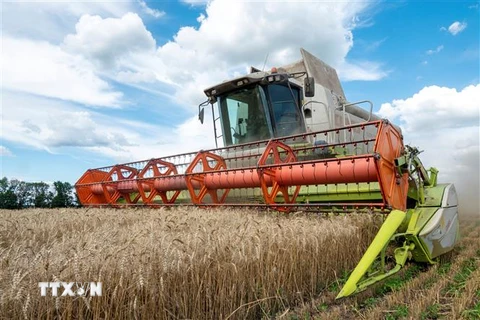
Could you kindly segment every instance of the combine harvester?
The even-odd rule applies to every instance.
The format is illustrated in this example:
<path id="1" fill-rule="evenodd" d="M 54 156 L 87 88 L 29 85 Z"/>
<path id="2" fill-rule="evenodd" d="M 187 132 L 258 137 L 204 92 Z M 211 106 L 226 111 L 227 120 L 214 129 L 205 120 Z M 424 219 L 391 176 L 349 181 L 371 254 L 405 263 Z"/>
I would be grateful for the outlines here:
<path id="1" fill-rule="evenodd" d="M 210 103 L 217 149 L 188 153 L 88 170 L 74 185 L 83 206 L 143 206 L 152 207 L 171 206 L 230 207 L 235 206 L 268 208 L 286 212 L 294 210 L 324 212 L 385 212 L 386 218 L 377 235 L 339 294 L 337 298 L 348 296 L 398 272 L 408 260 L 425 263 L 434 264 L 437 257 L 453 249 L 459 237 L 459 229 L 456 191 L 452 184 L 437 184 L 438 171 L 434 168 L 426 170 L 418 157 L 419 149 L 404 145 L 401 129 L 371 113 L 374 105 L 369 101 L 347 102 L 335 70 L 306 51 L 301 49 L 302 58 L 299 62 L 266 72 L 252 68 L 251 74 L 228 81 L 204 90 L 208 100 L 199 106 L 199 119 L 203 124 L 205 107 Z M 387 257 L 393 245 L 393 263 L 389 263 Z M 369 111 L 362 109 L 358 104 L 369 104 Z M 218 147 L 219 139 L 224 147 Z"/>

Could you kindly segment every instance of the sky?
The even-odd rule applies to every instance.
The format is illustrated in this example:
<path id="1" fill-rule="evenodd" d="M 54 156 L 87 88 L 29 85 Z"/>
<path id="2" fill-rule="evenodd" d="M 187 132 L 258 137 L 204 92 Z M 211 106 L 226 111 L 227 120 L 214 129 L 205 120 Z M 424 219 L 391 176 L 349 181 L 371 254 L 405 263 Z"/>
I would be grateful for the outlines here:
<path id="1" fill-rule="evenodd" d="M 479 82 L 480 6 L 476 1 L 290 1 L 245 2 L 220 0 L 202 1 L 124 1 L 4 1 L 0 3 L 2 22 L 0 141 L 0 176 L 28 181 L 67 181 L 74 183 L 86 169 L 215 147 L 211 123 L 201 125 L 197 119 L 198 105 L 206 99 L 202 90 L 227 79 L 247 73 L 250 66 L 262 67 L 267 56 L 266 67 L 284 65 L 300 59 L 299 48 L 304 48 L 337 69 L 348 101 L 370 100 L 374 102 L 374 111 L 401 126 L 407 143 L 425 151 L 420 156 L 427 167 L 434 166 L 440 169 L 440 181 L 454 182 L 462 192 L 478 195 L 479 175 L 479 132 L 480 86 Z"/>

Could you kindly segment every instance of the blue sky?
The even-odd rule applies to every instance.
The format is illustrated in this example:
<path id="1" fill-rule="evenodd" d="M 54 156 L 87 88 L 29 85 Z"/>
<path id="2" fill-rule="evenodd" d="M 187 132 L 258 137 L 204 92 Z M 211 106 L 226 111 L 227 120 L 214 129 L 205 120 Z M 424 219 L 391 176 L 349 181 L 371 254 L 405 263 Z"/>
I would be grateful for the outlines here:
<path id="1" fill-rule="evenodd" d="M 474 4 L 467 2 L 407 2 L 379 5 L 382 10 L 373 17 L 373 26 L 366 28 L 362 28 L 354 31 L 356 42 L 348 56 L 352 59 L 366 58 L 384 63 L 384 69 L 390 71 L 389 75 L 380 81 L 368 82 L 348 82 L 344 84 L 345 89 L 351 100 L 360 100 L 365 91 L 375 101 L 377 106 L 384 102 L 411 96 L 425 86 L 434 85 L 459 88 L 479 83 L 479 13 Z M 449 26 L 456 21 L 467 23 L 467 27 L 455 36 L 440 29 Z M 427 50 L 435 50 L 441 46 L 441 52 L 428 55 Z"/>
<path id="2" fill-rule="evenodd" d="M 342 2 L 233 2 L 213 0 L 208 2 L 133 1 L 111 2 L 2 2 L 2 99 L 0 148 L 1 176 L 29 181 L 75 181 L 89 168 L 195 150 L 214 146 L 211 124 L 201 126 L 196 119 L 197 106 L 204 100 L 203 89 L 235 75 L 245 73 L 250 65 L 261 67 L 268 53 L 267 66 L 281 65 L 300 59 L 299 48 L 303 47 L 335 67 L 339 72 L 347 99 L 353 101 L 369 99 L 375 103 L 375 111 L 403 126 L 406 142 L 425 148 L 424 163 L 439 167 L 445 180 L 471 179 L 478 192 L 479 122 L 479 2 L 410 2 L 406 1 Z"/>

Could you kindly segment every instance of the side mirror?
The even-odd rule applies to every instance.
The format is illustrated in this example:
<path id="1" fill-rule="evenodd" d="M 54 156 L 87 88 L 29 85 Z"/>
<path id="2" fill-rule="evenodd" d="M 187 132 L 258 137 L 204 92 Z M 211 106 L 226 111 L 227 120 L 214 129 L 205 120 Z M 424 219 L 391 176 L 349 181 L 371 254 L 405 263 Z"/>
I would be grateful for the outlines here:
<path id="1" fill-rule="evenodd" d="M 201 109 L 200 108 L 198 118 L 202 125 L 204 121 L 204 109 L 202 106 Z"/>
<path id="2" fill-rule="evenodd" d="M 305 97 L 309 97 L 310 98 L 315 96 L 315 81 L 313 77 L 309 77 L 307 76 L 304 80 L 304 91 Z"/>

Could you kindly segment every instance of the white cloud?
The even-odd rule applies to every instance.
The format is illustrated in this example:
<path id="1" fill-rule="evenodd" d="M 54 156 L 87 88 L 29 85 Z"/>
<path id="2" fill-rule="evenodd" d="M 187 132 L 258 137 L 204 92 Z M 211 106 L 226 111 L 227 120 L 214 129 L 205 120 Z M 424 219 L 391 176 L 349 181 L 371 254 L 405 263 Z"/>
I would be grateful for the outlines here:
<path id="1" fill-rule="evenodd" d="M 181 0 L 181 2 L 194 6 L 198 6 L 205 5 L 210 1 L 208 0 Z"/>
<path id="2" fill-rule="evenodd" d="M 352 31 L 355 27 L 358 15 L 366 12 L 370 4 L 366 2 L 339 2 L 335 3 L 289 2 L 247 2 L 214 0 L 207 4 L 205 14 L 201 14 L 198 20 L 200 24 L 199 28 L 185 26 L 181 28 L 171 41 L 158 48 L 157 55 L 158 60 L 157 67 L 169 81 L 187 89 L 177 93 L 177 98 L 192 104 L 200 102 L 204 98 L 199 90 L 231 77 L 234 72 L 241 70 L 243 74 L 249 65 L 261 67 L 268 53 L 267 66 L 283 65 L 300 59 L 299 47 L 303 47 L 326 62 L 337 68 L 343 80 L 377 80 L 386 76 L 387 72 L 383 70 L 381 64 L 369 61 L 357 62 L 348 61 L 346 57 L 353 45 L 353 36 Z M 195 88 L 195 94 L 188 89 Z"/>
<path id="3" fill-rule="evenodd" d="M 122 71 L 118 72 L 116 76 L 116 80 L 120 82 L 133 84 L 138 83 L 151 83 L 156 81 L 156 78 L 155 73 L 151 72 L 153 71 L 135 72 L 130 71 L 126 70 L 128 71 Z"/>
<path id="4" fill-rule="evenodd" d="M 17 37 L 48 41 L 52 43 L 60 43 L 63 39 L 65 35 L 74 31 L 74 26 L 80 16 L 87 14 L 92 15 L 99 15 L 105 17 L 119 17 L 131 11 L 134 11 L 133 1 L 79 1 L 59 0 L 57 1 L 12 1 L 8 2 L 2 1 L 2 30 L 5 34 L 14 35 Z"/>
<path id="5" fill-rule="evenodd" d="M 3 74 L 3 88 L 35 94 L 64 100 L 68 100 L 89 105 L 115 107 L 119 106 L 122 93 L 113 90 L 108 83 L 97 76 L 91 63 L 79 56 L 67 53 L 60 48 L 43 41 L 36 41 L 25 39 L 17 39 L 3 35 L 3 49 L 1 70 Z"/>
<path id="6" fill-rule="evenodd" d="M 467 25 L 467 23 L 465 22 L 454 21 L 448 28 L 443 27 L 439 30 L 446 31 L 447 31 L 450 33 L 454 36 L 466 29 Z"/>
<path id="7" fill-rule="evenodd" d="M 137 1 L 142 9 L 142 11 L 148 15 L 152 16 L 155 18 L 159 18 L 164 16 L 166 12 L 155 9 L 149 8 L 145 1 L 141 0 L 137 0 Z"/>
<path id="8" fill-rule="evenodd" d="M 13 154 L 7 147 L 0 145 L 0 157 L 3 156 L 13 156 Z"/>
<path id="9" fill-rule="evenodd" d="M 361 80 L 368 81 L 372 81 L 379 80 L 387 76 L 389 72 L 382 69 L 382 65 L 378 63 L 365 61 L 363 62 L 350 63 L 344 60 L 339 67 L 338 73 L 340 78 L 345 81 Z"/>
<path id="10" fill-rule="evenodd" d="M 431 49 L 426 51 L 426 54 L 429 55 L 435 54 L 438 53 L 444 49 L 444 47 L 445 46 L 441 45 L 439 46 L 435 49 Z"/>
<path id="11" fill-rule="evenodd" d="M 191 27 L 182 27 L 175 37 L 174 41 L 159 49 L 159 53 L 166 58 L 174 46 L 183 51 L 205 52 L 206 57 L 200 57 L 194 60 L 212 58 L 212 62 L 217 62 L 216 58 L 221 58 L 231 65 L 248 62 L 258 63 L 262 62 L 266 54 L 270 53 L 269 63 L 274 64 L 288 63 L 295 59 L 299 58 L 298 48 L 303 46 L 315 53 L 321 53 L 320 56 L 329 63 L 339 62 L 344 58 L 353 44 L 352 35 L 352 19 L 368 6 L 364 3 L 337 3 L 333 5 L 322 3 L 274 3 L 270 2 L 262 3 L 234 2 L 217 0 L 211 2 L 207 5 L 205 18 L 198 29 Z M 235 15 L 228 14 L 236 11 Z M 328 26 L 328 32 L 324 32 Z M 306 29 L 309 33 L 305 34 Z"/>
<path id="12" fill-rule="evenodd" d="M 3 109 L 1 114 L 2 118 L 2 139 L 18 143 L 39 149 L 51 151 L 61 147 L 85 147 L 99 145 L 115 148 L 126 144 L 131 133 L 127 126 L 123 130 L 121 126 L 116 127 L 117 120 L 112 116 L 110 121 L 106 116 L 96 112 L 90 111 L 71 103 L 12 91 L 4 90 L 2 98 Z"/>
<path id="13" fill-rule="evenodd" d="M 197 18 L 197 20 L 196 18 L 197 22 L 203 22 L 201 21 L 205 20 L 206 17 L 205 16 L 202 12 Z"/>
<path id="14" fill-rule="evenodd" d="M 366 53 L 371 53 L 377 50 L 388 38 L 389 37 L 385 37 L 379 40 L 369 42 L 362 40 L 360 40 L 356 41 L 356 44 L 358 44 L 363 48 Z"/>
<path id="15" fill-rule="evenodd" d="M 111 157 L 119 161 L 135 161 L 160 157 L 184 153 L 193 152 L 215 148 L 215 144 L 213 132 L 213 125 L 208 113 L 206 113 L 205 121 L 203 125 L 198 121 L 197 115 L 188 119 L 182 124 L 173 126 L 169 128 L 159 128 L 156 134 L 157 140 L 147 139 L 140 144 L 131 145 L 127 148 L 117 149 L 97 147 L 88 149 Z"/>
<path id="16" fill-rule="evenodd" d="M 87 157 L 92 154 L 98 154 L 112 158 L 112 162 L 122 162 L 145 159 L 179 153 L 211 148 L 214 144 L 211 120 L 206 117 L 207 125 L 201 126 L 198 120 L 192 118 L 181 125 L 164 126 L 150 124 L 140 121 L 123 119 L 118 117 L 86 109 L 68 102 L 4 90 L 2 97 L 3 108 L 0 114 L 2 121 L 2 139 L 10 142 L 53 153 L 70 152 L 72 147 L 80 151 Z"/>
<path id="17" fill-rule="evenodd" d="M 172 86 L 175 90 L 174 100 L 194 111 L 197 104 L 205 99 L 202 89 L 231 77 L 237 72 L 244 73 L 250 65 L 261 66 L 268 53 L 268 66 L 286 64 L 300 59 L 299 48 L 304 47 L 338 69 L 343 80 L 378 80 L 388 75 L 379 63 L 368 61 L 352 62 L 347 60 L 346 56 L 353 45 L 352 31 L 358 23 L 357 15 L 366 11 L 369 7 L 369 3 L 279 3 L 269 2 L 265 3 L 231 2 L 220 0 L 215 0 L 208 3 L 205 14 L 199 16 L 200 27 L 181 27 L 174 38 L 153 52 L 155 42 L 139 17 L 134 14 L 128 14 L 120 18 L 103 19 L 98 16 L 83 16 L 76 26 L 76 33 L 68 35 L 64 41 L 64 48 L 70 52 L 80 53 L 89 60 L 99 62 L 102 72 L 110 78 L 130 85 L 135 84 L 141 87 L 143 83 L 152 83 L 159 81 Z M 232 16 L 231 11 L 237 12 Z"/>
<path id="18" fill-rule="evenodd" d="M 381 116 L 397 122 L 403 128 L 406 144 L 417 146 L 425 152 L 421 154 L 421 159 L 427 167 L 432 166 L 437 167 L 440 171 L 439 180 L 443 182 L 454 182 L 465 205 L 472 205 L 472 201 L 478 204 L 480 155 L 479 151 L 480 121 L 479 115 L 480 105 L 480 84 L 468 86 L 459 91 L 453 88 L 433 86 L 426 87 L 407 99 L 394 100 L 390 103 L 383 103 L 379 112 Z"/>
<path id="19" fill-rule="evenodd" d="M 421 90 L 408 99 L 402 100 L 395 100 L 391 103 L 386 103 L 382 104 L 379 113 L 387 118 L 400 120 L 407 132 L 419 132 L 430 131 L 432 124 L 436 129 L 455 128 L 479 125 L 479 117 L 480 85 L 471 85 L 458 92 L 455 88 L 432 86 L 426 87 Z"/>
<path id="20" fill-rule="evenodd" d="M 149 51 L 153 52 L 155 48 L 155 41 L 150 33 L 146 28 L 142 20 L 137 14 L 132 13 L 128 13 L 120 18 L 109 18 L 103 19 L 99 16 L 83 15 L 75 26 L 76 33 L 67 35 L 64 40 L 64 47 L 69 52 L 81 54 L 91 60 L 100 62 L 102 65 L 111 66 L 115 65 L 116 60 L 129 54 L 139 52 L 145 53 Z"/>
<path id="21" fill-rule="evenodd" d="M 335 67 L 343 80 L 379 80 L 389 73 L 382 69 L 382 64 L 371 61 L 350 62 L 345 58 L 353 45 L 352 31 L 359 23 L 358 15 L 365 13 L 370 4 L 365 2 L 339 3 L 282 3 L 268 2 L 264 3 L 234 2 L 214 0 L 207 4 L 205 14 L 201 14 L 199 19 L 200 27 L 182 27 L 171 41 L 155 50 L 155 41 L 137 14 L 129 13 L 117 18 L 103 18 L 99 16 L 83 15 L 76 24 L 75 31 L 65 36 L 61 49 L 71 55 L 81 55 L 95 67 L 86 69 L 94 74 L 101 73 L 104 77 L 146 89 L 142 84 L 160 82 L 173 86 L 175 92 L 174 99 L 191 110 L 195 108 L 197 104 L 205 99 L 202 90 L 207 87 L 231 77 L 236 72 L 244 73 L 250 65 L 261 66 L 268 53 L 268 66 L 290 63 L 300 58 L 299 48 L 303 47 Z M 231 11 L 237 12 L 232 16 Z"/>

